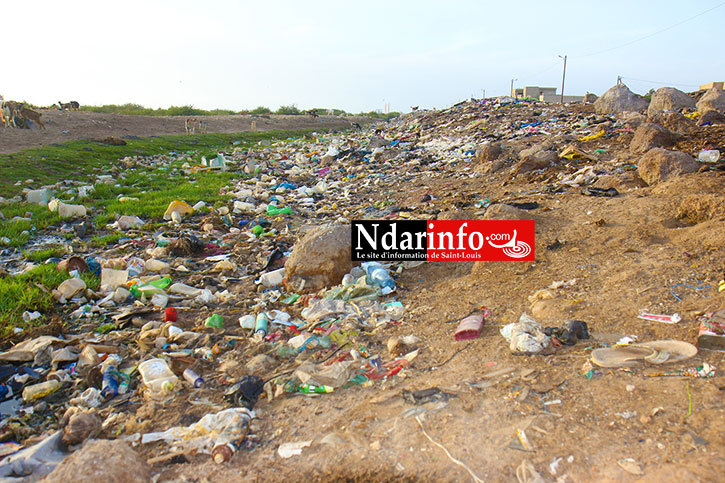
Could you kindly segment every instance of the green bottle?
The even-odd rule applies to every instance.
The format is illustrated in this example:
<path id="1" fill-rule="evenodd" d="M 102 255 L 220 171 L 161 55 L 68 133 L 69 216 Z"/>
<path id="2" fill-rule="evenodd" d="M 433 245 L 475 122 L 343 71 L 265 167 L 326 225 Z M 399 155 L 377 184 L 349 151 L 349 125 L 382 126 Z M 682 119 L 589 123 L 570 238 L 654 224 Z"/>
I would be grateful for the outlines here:
<path id="1" fill-rule="evenodd" d="M 308 394 L 315 393 L 321 394 L 330 393 L 334 391 L 334 387 L 324 385 L 318 386 L 306 384 L 301 384 L 299 387 L 299 392 Z"/>

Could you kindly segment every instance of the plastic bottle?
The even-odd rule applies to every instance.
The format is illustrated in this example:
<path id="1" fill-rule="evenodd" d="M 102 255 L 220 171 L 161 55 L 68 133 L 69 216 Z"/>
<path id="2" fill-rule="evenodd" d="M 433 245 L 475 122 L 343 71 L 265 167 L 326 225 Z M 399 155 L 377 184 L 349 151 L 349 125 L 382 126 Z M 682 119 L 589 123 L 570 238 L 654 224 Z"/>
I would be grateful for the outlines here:
<path id="1" fill-rule="evenodd" d="M 144 383 L 148 390 L 156 394 L 162 394 L 171 392 L 178 382 L 178 378 L 173 373 L 163 359 L 154 358 L 143 362 L 138 366 L 138 370 L 142 377 Z"/>
<path id="2" fill-rule="evenodd" d="M 101 394 L 106 401 L 116 396 L 119 392 L 119 385 L 121 378 L 119 378 L 117 368 L 122 360 L 121 357 L 116 354 L 111 354 L 106 359 L 101 366 L 102 378 L 102 387 Z"/>
<path id="3" fill-rule="evenodd" d="M 381 288 L 384 294 L 394 291 L 396 287 L 395 282 L 386 269 L 378 262 L 365 262 L 361 264 L 361 266 L 367 275 L 367 279 L 368 283 L 376 285 Z"/>
<path id="4" fill-rule="evenodd" d="M 213 461 L 217 464 L 221 464 L 226 462 L 230 460 L 235 452 L 237 447 L 231 443 L 224 444 L 216 445 L 213 449 L 211 454 Z"/>
<path id="5" fill-rule="evenodd" d="M 57 380 L 53 379 L 45 382 L 25 387 L 22 393 L 23 400 L 26 402 L 42 398 L 56 391 L 61 387 L 61 383 Z"/>
<path id="6" fill-rule="evenodd" d="M 203 382 L 203 378 L 198 374 L 190 368 L 188 368 L 183 371 L 183 376 L 185 380 L 191 384 L 196 388 L 202 387 Z"/>
<path id="7" fill-rule="evenodd" d="M 114 367 L 107 369 L 103 372 L 101 396 L 107 400 L 112 398 L 116 396 L 119 392 L 119 381 L 117 377 L 117 372 Z"/>
<path id="8" fill-rule="evenodd" d="M 698 155 L 698 160 L 701 162 L 714 163 L 718 161 L 720 156 L 719 150 L 713 149 L 711 150 L 702 150 Z"/>
<path id="9" fill-rule="evenodd" d="M 160 289 L 164 289 L 164 290 L 170 286 L 173 282 L 173 280 L 169 277 L 164 277 L 160 279 L 159 279 L 149 282 L 148 286 L 149 285 L 151 285 Z"/>
<path id="10" fill-rule="evenodd" d="M 317 393 L 320 394 L 330 393 L 334 392 L 334 388 L 330 386 L 324 385 L 317 386 L 313 385 L 305 384 L 299 385 L 299 392 L 307 394 Z"/>
<path id="11" fill-rule="evenodd" d="M 269 320 L 265 312 L 260 312 L 256 318 L 255 325 L 255 329 L 254 336 L 259 339 L 263 339 L 267 335 L 268 325 Z"/>

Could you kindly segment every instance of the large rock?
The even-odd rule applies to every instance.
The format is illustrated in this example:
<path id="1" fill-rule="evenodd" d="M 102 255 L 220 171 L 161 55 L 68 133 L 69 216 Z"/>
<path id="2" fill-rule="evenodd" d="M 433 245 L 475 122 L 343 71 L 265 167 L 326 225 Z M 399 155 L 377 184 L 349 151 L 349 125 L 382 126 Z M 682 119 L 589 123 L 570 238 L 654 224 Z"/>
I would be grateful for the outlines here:
<path id="1" fill-rule="evenodd" d="M 630 151 L 634 154 L 643 154 L 655 147 L 667 147 L 672 146 L 675 142 L 674 136 L 665 128 L 656 124 L 648 123 L 643 123 L 638 127 L 630 144 Z"/>
<path id="2" fill-rule="evenodd" d="M 141 482 L 151 481 L 152 472 L 146 461 L 125 442 L 117 440 L 89 440 L 82 448 L 68 457 L 43 481 L 50 483 L 66 483 L 72 481 L 101 481 L 110 483 Z"/>
<path id="3" fill-rule="evenodd" d="M 707 123 L 714 124 L 725 124 L 725 115 L 724 115 L 718 111 L 714 110 L 709 110 L 704 113 L 698 120 L 699 125 L 706 125 Z"/>
<path id="4" fill-rule="evenodd" d="M 663 110 L 672 111 L 677 111 L 684 108 L 695 108 L 695 103 L 694 99 L 684 92 L 671 87 L 662 87 L 653 94 L 647 111 L 650 116 Z"/>
<path id="5" fill-rule="evenodd" d="M 316 228 L 305 235 L 294 247 L 292 253 L 285 264 L 285 272 L 288 286 L 296 291 L 306 292 L 315 291 L 327 286 L 338 285 L 341 281 L 343 276 L 351 270 L 353 266 L 351 259 L 351 227 L 347 225 L 325 225 Z"/>
<path id="6" fill-rule="evenodd" d="M 501 148 L 500 143 L 494 142 L 486 142 L 481 145 L 478 149 L 476 154 L 476 158 L 479 163 L 483 163 L 493 161 L 499 158 L 502 152 Z"/>
<path id="7" fill-rule="evenodd" d="M 631 111 L 642 112 L 646 110 L 648 106 L 648 101 L 643 97 L 633 93 L 623 84 L 617 84 L 608 90 L 598 99 L 594 103 L 595 110 L 597 114 L 618 114 L 624 112 Z"/>
<path id="8" fill-rule="evenodd" d="M 696 104 L 697 110 L 702 113 L 712 110 L 725 111 L 725 91 L 717 88 L 712 88 L 705 93 Z"/>
<path id="9" fill-rule="evenodd" d="M 653 185 L 657 183 L 682 174 L 696 172 L 699 168 L 699 163 L 691 156 L 685 153 L 678 151 L 671 151 L 660 148 L 653 148 L 646 153 L 641 159 L 638 166 L 638 175 L 649 185 Z"/>
<path id="10" fill-rule="evenodd" d="M 528 211 L 508 205 L 498 203 L 489 206 L 483 217 L 484 220 L 529 220 L 535 218 Z"/>
<path id="11" fill-rule="evenodd" d="M 542 150 L 530 155 L 523 157 L 515 167 L 513 172 L 516 174 L 520 174 L 545 168 L 557 161 L 558 157 L 554 151 L 546 150 Z"/>

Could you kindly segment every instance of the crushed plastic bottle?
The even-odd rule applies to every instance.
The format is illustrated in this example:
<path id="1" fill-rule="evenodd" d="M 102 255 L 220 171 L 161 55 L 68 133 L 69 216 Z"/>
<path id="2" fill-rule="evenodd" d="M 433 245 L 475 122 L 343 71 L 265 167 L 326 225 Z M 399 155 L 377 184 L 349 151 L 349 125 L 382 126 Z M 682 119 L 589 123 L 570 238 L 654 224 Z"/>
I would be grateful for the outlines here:
<path id="1" fill-rule="evenodd" d="M 396 289 L 396 285 L 395 282 L 386 269 L 378 262 L 365 262 L 360 265 L 367 275 L 367 280 L 371 285 L 375 285 L 381 288 L 383 295 L 387 295 Z"/>
<path id="2" fill-rule="evenodd" d="M 712 149 L 710 150 L 703 150 L 699 152 L 698 156 L 698 160 L 701 162 L 714 163 L 718 161 L 720 157 L 720 152 L 716 149 Z"/>
<path id="3" fill-rule="evenodd" d="M 162 395 L 170 393 L 178 383 L 178 379 L 171 370 L 164 359 L 154 358 L 143 362 L 138 366 L 138 370 L 148 391 L 153 395 Z"/>
<path id="4" fill-rule="evenodd" d="M 28 402 L 33 400 L 42 398 L 56 391 L 61 387 L 61 383 L 55 379 L 25 387 L 22 393 L 22 397 L 25 402 Z"/>

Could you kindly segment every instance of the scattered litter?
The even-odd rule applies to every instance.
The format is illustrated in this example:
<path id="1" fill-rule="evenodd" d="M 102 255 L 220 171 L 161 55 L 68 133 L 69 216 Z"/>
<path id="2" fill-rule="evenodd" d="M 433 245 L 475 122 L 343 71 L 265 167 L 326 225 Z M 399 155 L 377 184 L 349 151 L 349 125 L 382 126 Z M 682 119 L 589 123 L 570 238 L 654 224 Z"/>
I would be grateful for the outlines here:
<path id="1" fill-rule="evenodd" d="M 294 442 L 284 443 L 280 445 L 277 451 L 280 457 L 285 458 L 289 458 L 293 456 L 299 455 L 302 453 L 302 449 L 311 445 L 312 441 L 302 441 L 298 442 Z"/>

